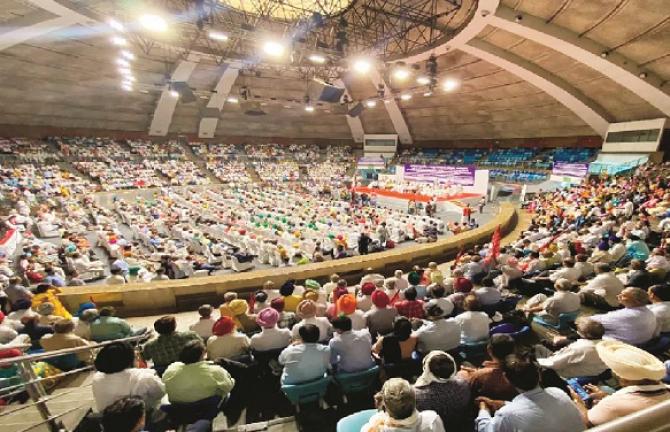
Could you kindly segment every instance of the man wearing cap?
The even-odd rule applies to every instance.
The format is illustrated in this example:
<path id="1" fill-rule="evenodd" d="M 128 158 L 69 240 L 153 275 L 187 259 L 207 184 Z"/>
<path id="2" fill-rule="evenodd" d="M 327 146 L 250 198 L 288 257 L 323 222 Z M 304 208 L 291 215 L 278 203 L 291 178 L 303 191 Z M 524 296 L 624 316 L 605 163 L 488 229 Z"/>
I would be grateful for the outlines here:
<path id="1" fill-rule="evenodd" d="M 374 339 L 381 335 L 384 335 L 391 332 L 393 328 L 393 323 L 398 313 L 396 309 L 390 306 L 389 308 L 390 300 L 387 294 L 381 290 L 377 290 L 371 294 L 371 298 L 373 305 L 371 309 L 364 314 L 366 325 Z"/>
<path id="2" fill-rule="evenodd" d="M 323 342 L 327 341 L 332 333 L 332 328 L 330 323 L 326 317 L 316 317 L 317 310 L 317 306 L 315 302 L 311 300 L 304 300 L 299 303 L 297 310 L 298 316 L 302 318 L 302 321 L 292 327 L 292 336 L 294 340 L 298 340 L 299 336 L 300 327 L 310 324 L 315 325 L 319 330 L 319 336 L 318 341 Z"/>
<path id="3" fill-rule="evenodd" d="M 414 334 L 418 339 L 418 349 L 421 353 L 426 354 L 434 350 L 438 350 L 447 352 L 457 348 L 460 344 L 460 335 L 461 331 L 460 326 L 453 318 L 446 319 L 444 312 L 434 299 L 427 303 L 426 312 L 426 319 L 423 324 Z"/>
<path id="4" fill-rule="evenodd" d="M 605 314 L 595 315 L 590 318 L 601 323 L 605 329 L 604 339 L 615 339 L 633 345 L 638 345 L 643 344 L 651 340 L 656 331 L 657 325 L 656 319 L 653 313 L 645 306 L 648 302 L 648 295 L 643 289 L 630 287 L 623 290 L 618 296 L 618 300 L 625 307 Z"/>
<path id="5" fill-rule="evenodd" d="M 284 348 L 290 344 L 291 340 L 291 331 L 288 329 L 281 329 L 276 326 L 280 316 L 279 312 L 272 308 L 268 307 L 260 311 L 256 317 L 256 322 L 262 329 L 260 333 L 255 334 L 251 337 L 250 346 L 252 350 L 260 352 Z"/>
<path id="6" fill-rule="evenodd" d="M 579 397 L 573 394 L 573 398 L 585 417 L 591 425 L 597 426 L 627 415 L 640 411 L 662 402 L 670 400 L 670 389 L 659 381 L 665 377 L 665 367 L 663 363 L 650 353 L 619 341 L 602 341 L 596 348 L 601 359 L 612 371 L 617 377 L 622 388 L 610 395 L 602 391 L 597 387 L 589 384 L 585 387 L 596 404 L 588 411 Z"/>

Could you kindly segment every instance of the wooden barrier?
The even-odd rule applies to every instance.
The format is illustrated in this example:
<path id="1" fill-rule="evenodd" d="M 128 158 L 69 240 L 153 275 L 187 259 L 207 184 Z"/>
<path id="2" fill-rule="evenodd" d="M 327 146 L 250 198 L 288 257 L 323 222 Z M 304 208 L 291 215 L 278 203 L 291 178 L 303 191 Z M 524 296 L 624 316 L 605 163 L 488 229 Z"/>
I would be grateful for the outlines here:
<path id="1" fill-rule="evenodd" d="M 474 230 L 427 244 L 416 244 L 372 254 L 298 266 L 273 268 L 216 276 L 120 285 L 91 285 L 80 287 L 67 287 L 59 297 L 69 310 L 76 311 L 80 303 L 93 300 L 99 307 L 107 305 L 114 306 L 120 316 L 138 316 L 151 315 L 196 309 L 200 304 L 207 303 L 217 305 L 222 302 L 222 296 L 227 291 L 250 292 L 258 289 L 269 279 L 279 286 L 289 279 L 300 281 L 307 279 L 315 279 L 324 283 L 330 274 L 337 273 L 349 281 L 357 282 L 368 267 L 383 274 L 390 274 L 397 269 L 408 270 L 414 265 L 426 266 L 429 261 L 442 262 L 449 261 L 462 249 L 490 241 L 491 236 L 497 226 L 501 225 L 501 234 L 503 235 L 513 230 L 517 222 L 517 212 L 514 206 L 508 203 L 502 203 L 499 213 L 493 220 Z"/>

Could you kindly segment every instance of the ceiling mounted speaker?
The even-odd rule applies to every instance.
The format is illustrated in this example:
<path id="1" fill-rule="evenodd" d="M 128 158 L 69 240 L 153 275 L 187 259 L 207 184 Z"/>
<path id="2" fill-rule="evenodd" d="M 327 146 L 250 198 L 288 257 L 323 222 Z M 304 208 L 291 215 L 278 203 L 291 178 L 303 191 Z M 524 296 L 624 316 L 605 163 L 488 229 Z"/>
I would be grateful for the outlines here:
<path id="1" fill-rule="evenodd" d="M 338 103 L 342 97 L 346 89 L 331 85 L 317 79 L 313 79 L 308 86 L 307 94 L 311 101 L 319 101 L 333 103 Z"/>
<path id="2" fill-rule="evenodd" d="M 359 102 L 352 108 L 348 111 L 347 115 L 351 117 L 357 117 L 362 113 L 365 108 L 363 104 Z"/>
<path id="3" fill-rule="evenodd" d="M 173 82 L 171 85 L 171 89 L 179 94 L 180 101 L 183 103 L 191 103 L 196 101 L 197 99 L 191 88 L 190 88 L 186 82 Z"/>
<path id="4" fill-rule="evenodd" d="M 260 102 L 252 101 L 241 101 L 240 106 L 244 114 L 252 116 L 259 116 L 267 114 L 261 107 Z"/>

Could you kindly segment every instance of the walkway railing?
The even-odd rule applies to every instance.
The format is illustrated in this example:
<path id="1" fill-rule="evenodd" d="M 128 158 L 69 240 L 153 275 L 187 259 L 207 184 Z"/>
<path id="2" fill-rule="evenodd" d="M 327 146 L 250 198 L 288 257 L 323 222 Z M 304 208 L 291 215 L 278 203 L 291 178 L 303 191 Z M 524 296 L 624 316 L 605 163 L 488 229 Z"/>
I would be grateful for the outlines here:
<path id="1" fill-rule="evenodd" d="M 62 356 L 73 355 L 83 352 L 96 352 L 103 347 L 116 342 L 124 341 L 136 344 L 149 338 L 151 333 L 141 335 L 74 348 L 23 355 L 0 360 L 0 368 L 5 368 L 16 366 L 20 383 L 0 388 L 0 398 L 11 398 L 26 392 L 32 402 L 21 404 L 10 404 L 0 410 L 0 429 L 1 431 L 4 419 L 11 415 L 34 407 L 39 413 L 41 420 L 18 432 L 28 432 L 45 424 L 51 432 L 65 431 L 61 418 L 66 415 L 90 405 L 92 401 L 88 400 L 84 403 L 57 414 L 52 414 L 48 404 L 74 392 L 81 388 L 90 386 L 90 384 L 71 390 L 49 395 L 45 387 L 45 381 L 58 379 L 94 370 L 93 365 L 85 365 L 47 377 L 38 377 L 35 372 L 34 365 L 38 362 L 52 360 Z M 11 348 L 24 349 L 30 346 L 24 345 Z"/>

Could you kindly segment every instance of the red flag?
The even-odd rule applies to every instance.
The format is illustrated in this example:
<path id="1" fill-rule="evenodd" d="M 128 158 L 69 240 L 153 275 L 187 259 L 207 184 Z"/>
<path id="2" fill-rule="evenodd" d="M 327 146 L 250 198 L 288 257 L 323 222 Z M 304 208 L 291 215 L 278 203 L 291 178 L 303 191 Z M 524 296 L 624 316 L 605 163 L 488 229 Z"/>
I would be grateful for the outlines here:
<path id="1" fill-rule="evenodd" d="M 498 256 L 500 252 L 500 242 L 501 240 L 500 225 L 498 225 L 495 230 L 492 236 L 491 243 L 491 248 L 488 255 L 487 260 L 490 262 L 495 260 Z"/>

